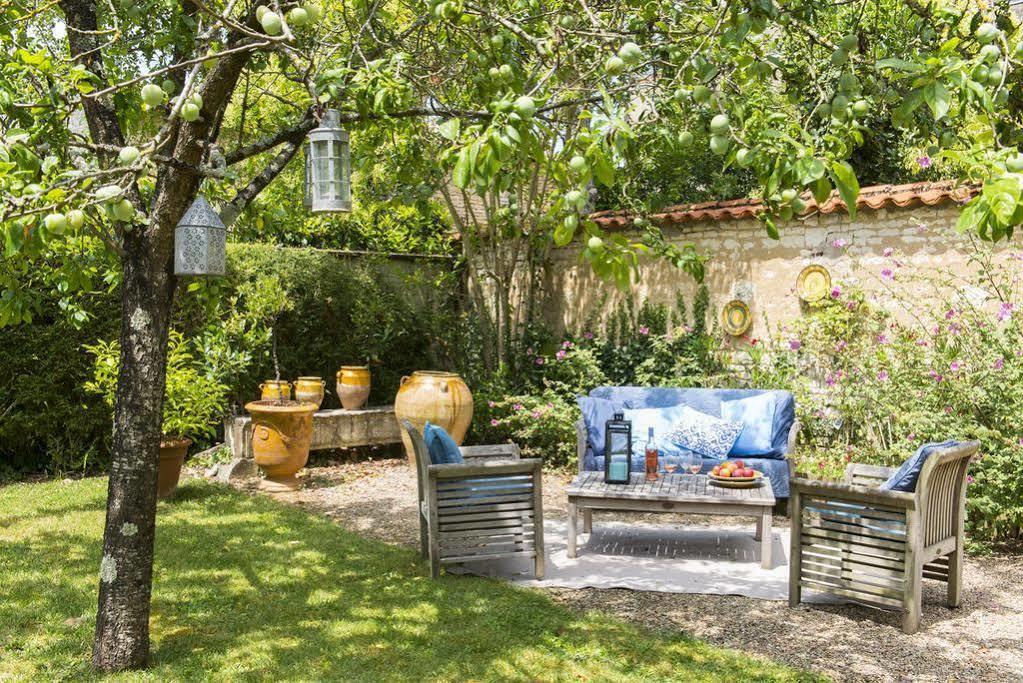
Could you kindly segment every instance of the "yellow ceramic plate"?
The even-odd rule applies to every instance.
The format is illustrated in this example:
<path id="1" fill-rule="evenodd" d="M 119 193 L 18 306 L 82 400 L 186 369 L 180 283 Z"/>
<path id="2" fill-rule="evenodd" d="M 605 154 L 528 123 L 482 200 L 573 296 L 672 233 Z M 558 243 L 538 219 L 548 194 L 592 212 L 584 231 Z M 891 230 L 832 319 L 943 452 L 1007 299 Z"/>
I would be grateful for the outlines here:
<path id="1" fill-rule="evenodd" d="M 802 300 L 809 302 L 817 301 L 827 296 L 831 289 L 831 280 L 830 273 L 821 265 L 809 265 L 802 270 L 797 279 L 797 293 Z"/>
<path id="2" fill-rule="evenodd" d="M 750 328 L 752 323 L 752 319 L 750 311 L 747 305 L 741 300 L 732 300 L 723 308 L 722 315 L 722 322 L 724 330 L 729 334 L 735 336 L 740 336 L 746 333 Z"/>

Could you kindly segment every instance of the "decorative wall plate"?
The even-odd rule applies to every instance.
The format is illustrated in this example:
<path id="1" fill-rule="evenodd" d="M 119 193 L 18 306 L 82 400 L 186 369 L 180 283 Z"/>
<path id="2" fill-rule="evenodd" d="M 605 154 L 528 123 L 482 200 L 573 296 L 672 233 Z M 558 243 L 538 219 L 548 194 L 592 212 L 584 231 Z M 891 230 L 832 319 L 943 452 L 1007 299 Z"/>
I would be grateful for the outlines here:
<path id="1" fill-rule="evenodd" d="M 831 275 L 822 265 L 809 265 L 799 273 L 796 285 L 798 295 L 803 301 L 814 302 L 822 299 L 828 295 L 831 289 Z"/>
<path id="2" fill-rule="evenodd" d="M 732 336 L 740 336 L 746 333 L 750 328 L 752 324 L 752 318 L 748 305 L 742 301 L 737 299 L 731 301 L 724 306 L 722 313 L 722 324 L 725 331 Z"/>

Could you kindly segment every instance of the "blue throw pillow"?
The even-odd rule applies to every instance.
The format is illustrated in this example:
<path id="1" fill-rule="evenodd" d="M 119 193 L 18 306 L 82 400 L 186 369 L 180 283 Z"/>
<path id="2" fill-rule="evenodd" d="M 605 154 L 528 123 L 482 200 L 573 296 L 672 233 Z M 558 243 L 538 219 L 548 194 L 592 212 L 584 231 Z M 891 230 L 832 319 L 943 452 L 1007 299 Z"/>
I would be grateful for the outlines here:
<path id="1" fill-rule="evenodd" d="M 915 492 L 918 478 L 927 459 L 934 452 L 959 445 L 959 441 L 949 440 L 944 442 L 926 443 L 919 448 L 914 455 L 902 463 L 900 467 L 884 482 L 878 487 L 882 490 L 886 490 L 906 492 Z"/>
<path id="2" fill-rule="evenodd" d="M 599 457 L 604 455 L 605 445 L 605 426 L 607 421 L 613 418 L 616 412 L 624 412 L 626 406 L 622 402 L 583 396 L 579 396 L 577 400 L 587 432 L 589 444 L 595 456 Z"/>
<path id="3" fill-rule="evenodd" d="M 683 406 L 681 418 L 667 438 L 677 445 L 700 454 L 705 457 L 721 459 L 727 456 L 743 428 L 743 423 L 724 420 Z"/>
<path id="4" fill-rule="evenodd" d="M 654 428 L 655 444 L 659 451 L 661 456 L 680 456 L 687 453 L 686 449 L 672 441 L 668 437 L 684 414 L 687 407 L 679 405 L 660 408 L 627 409 L 623 411 L 625 419 L 632 421 L 633 455 L 642 455 L 648 440 L 649 429 Z"/>
<path id="5" fill-rule="evenodd" d="M 743 423 L 743 428 L 729 454 L 733 456 L 757 456 L 769 453 L 773 447 L 774 416 L 776 407 L 776 396 L 772 393 L 765 393 L 737 400 L 721 402 L 721 419 Z"/>
<path id="6" fill-rule="evenodd" d="M 432 464 L 463 464 L 463 459 L 458 445 L 454 440 L 443 428 L 432 424 L 428 420 L 424 427 L 423 434 L 424 440 L 427 446 Z"/>

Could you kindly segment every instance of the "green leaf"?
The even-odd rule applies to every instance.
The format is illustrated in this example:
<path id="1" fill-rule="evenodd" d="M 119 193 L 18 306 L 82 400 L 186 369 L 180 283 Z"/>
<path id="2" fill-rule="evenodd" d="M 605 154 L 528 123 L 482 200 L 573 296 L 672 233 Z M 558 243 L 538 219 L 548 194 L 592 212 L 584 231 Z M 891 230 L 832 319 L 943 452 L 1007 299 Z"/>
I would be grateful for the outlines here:
<path id="1" fill-rule="evenodd" d="M 553 238 L 556 246 L 561 247 L 567 246 L 573 240 L 575 229 L 566 225 L 562 222 L 558 224 L 553 233 Z"/>
<path id="2" fill-rule="evenodd" d="M 908 61 L 900 58 L 885 58 L 876 63 L 877 68 L 887 68 L 907 72 L 918 72 L 924 70 L 923 66 L 917 63 Z"/>
<path id="3" fill-rule="evenodd" d="M 472 173 L 472 171 L 469 160 L 468 148 L 462 148 L 459 154 L 453 170 L 453 182 L 457 188 L 464 189 L 469 185 Z"/>
<path id="4" fill-rule="evenodd" d="M 452 141 L 457 140 L 460 130 L 460 120 L 456 118 L 452 118 L 446 120 L 438 126 L 439 133 L 446 139 Z"/>
<path id="5" fill-rule="evenodd" d="M 935 120 L 940 120 L 946 115 L 949 109 L 949 94 L 945 87 L 939 82 L 934 82 L 928 87 L 924 89 L 924 98 L 931 110 Z"/>
<path id="6" fill-rule="evenodd" d="M 825 177 L 820 177 L 815 183 L 813 189 L 813 194 L 814 198 L 818 204 L 821 204 L 829 198 L 832 190 L 832 186 L 829 180 Z"/>
<path id="7" fill-rule="evenodd" d="M 770 238 L 774 240 L 779 240 L 780 236 L 779 232 L 772 216 L 768 215 L 764 217 L 764 222 L 767 233 Z"/>
<path id="8" fill-rule="evenodd" d="M 978 229 L 980 225 L 986 221 L 987 217 L 988 209 L 984 200 L 983 196 L 977 196 L 972 199 L 961 211 L 956 224 L 956 230 L 961 234 Z"/>
<path id="9" fill-rule="evenodd" d="M 823 162 L 819 159 L 811 157 L 805 157 L 796 161 L 794 168 L 801 184 L 806 185 L 816 181 L 825 175 L 826 168 Z"/>
<path id="10" fill-rule="evenodd" d="M 856 202 L 860 189 L 859 184 L 854 171 L 850 165 L 846 162 L 836 161 L 832 163 L 832 171 L 835 182 L 840 195 L 846 204 L 850 219 L 854 219 L 856 215 Z"/>

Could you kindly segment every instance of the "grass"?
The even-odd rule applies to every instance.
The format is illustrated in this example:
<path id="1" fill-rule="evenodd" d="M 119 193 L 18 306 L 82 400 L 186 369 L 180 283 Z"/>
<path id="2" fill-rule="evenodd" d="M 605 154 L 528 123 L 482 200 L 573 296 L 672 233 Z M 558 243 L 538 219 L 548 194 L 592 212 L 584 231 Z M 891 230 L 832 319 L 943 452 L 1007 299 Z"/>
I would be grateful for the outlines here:
<path id="1" fill-rule="evenodd" d="M 153 645 L 151 669 L 113 677 L 120 680 L 615 680 L 808 680 L 810 676 L 739 652 L 714 647 L 679 634 L 651 632 L 599 614 L 582 615 L 555 604 L 541 592 L 520 589 L 487 579 L 450 576 L 431 581 L 416 553 L 359 537 L 320 517 L 223 487 L 192 481 L 159 507 L 151 630 Z M 105 492 L 105 479 L 10 485 L 0 490 L 0 680 L 96 679 L 88 663 L 93 628 Z"/>

